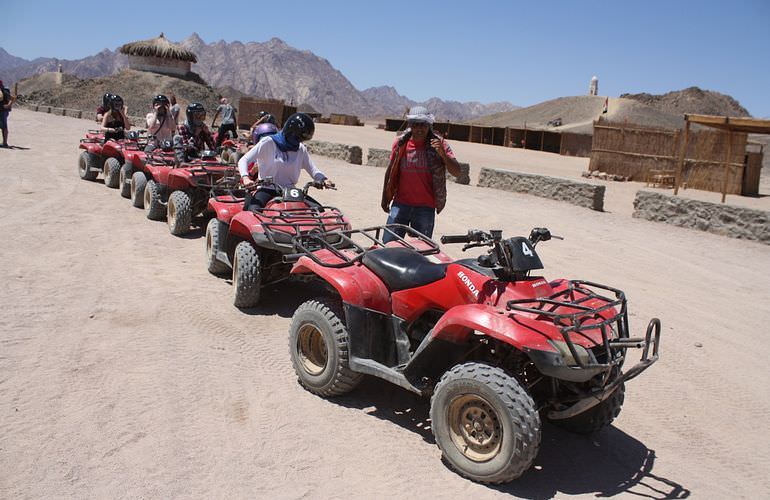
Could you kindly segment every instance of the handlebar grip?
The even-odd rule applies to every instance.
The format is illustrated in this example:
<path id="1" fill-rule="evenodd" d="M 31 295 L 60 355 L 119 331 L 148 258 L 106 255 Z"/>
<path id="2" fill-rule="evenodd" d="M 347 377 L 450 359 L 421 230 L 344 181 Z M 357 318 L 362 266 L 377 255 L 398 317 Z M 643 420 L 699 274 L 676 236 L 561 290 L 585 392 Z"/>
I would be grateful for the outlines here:
<path id="1" fill-rule="evenodd" d="M 446 235 L 441 237 L 440 240 L 442 244 L 463 243 L 469 243 L 472 239 L 467 235 Z"/>
<path id="2" fill-rule="evenodd" d="M 298 261 L 300 257 L 307 255 L 304 253 L 295 253 L 293 254 L 286 254 L 282 256 L 282 261 L 285 263 L 294 263 Z"/>

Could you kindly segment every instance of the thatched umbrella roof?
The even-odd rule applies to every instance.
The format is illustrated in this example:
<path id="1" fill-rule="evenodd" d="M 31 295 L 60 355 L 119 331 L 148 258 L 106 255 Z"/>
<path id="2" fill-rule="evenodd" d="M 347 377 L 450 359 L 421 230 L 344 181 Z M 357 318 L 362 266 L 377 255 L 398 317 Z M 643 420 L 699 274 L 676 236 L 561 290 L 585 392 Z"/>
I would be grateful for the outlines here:
<path id="1" fill-rule="evenodd" d="M 197 58 L 195 54 L 176 44 L 172 43 L 166 39 L 162 32 L 159 37 L 151 39 L 124 44 L 120 49 L 121 53 L 129 55 L 155 57 L 170 59 L 174 59 L 197 63 Z"/>

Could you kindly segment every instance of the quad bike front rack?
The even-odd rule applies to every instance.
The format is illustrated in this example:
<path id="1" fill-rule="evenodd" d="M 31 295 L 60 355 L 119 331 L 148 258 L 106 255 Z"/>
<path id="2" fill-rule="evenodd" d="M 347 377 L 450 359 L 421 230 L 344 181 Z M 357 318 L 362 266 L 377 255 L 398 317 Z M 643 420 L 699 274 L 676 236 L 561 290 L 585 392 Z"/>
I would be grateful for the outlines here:
<path id="1" fill-rule="evenodd" d="M 349 227 L 341 211 L 337 207 L 320 205 L 308 207 L 275 209 L 276 208 L 256 208 L 250 209 L 260 217 L 265 236 L 270 243 L 278 247 L 287 248 L 291 251 L 297 251 L 296 241 L 312 234 L 314 238 L 318 238 L 325 241 L 325 235 L 334 235 L 343 228 Z M 280 242 L 276 236 L 284 236 Z M 337 227 L 330 231 L 326 227 Z"/>
<path id="2" fill-rule="evenodd" d="M 361 260 L 368 252 L 385 247 L 383 239 L 386 234 L 391 235 L 400 247 L 411 249 L 423 255 L 437 254 L 440 250 L 436 243 L 426 236 L 410 227 L 399 224 L 389 224 L 359 229 L 353 229 L 329 232 L 321 234 L 312 232 L 300 235 L 293 240 L 298 253 L 283 256 L 284 262 L 293 263 L 304 255 L 323 267 L 336 268 L 342 268 L 350 266 Z M 320 250 L 327 250 L 340 262 L 329 262 L 321 259 L 314 253 Z M 406 239 L 407 235 L 422 244 L 418 246 Z M 395 231 L 399 229 L 406 231 L 404 237 L 399 236 Z M 354 237 L 363 240 L 364 244 L 355 241 Z"/>
<path id="3" fill-rule="evenodd" d="M 550 319 L 559 330 L 565 343 L 577 366 L 573 368 L 605 373 L 605 382 L 611 376 L 612 368 L 621 366 L 625 358 L 625 348 L 643 348 L 641 360 L 630 369 L 611 382 L 612 388 L 635 377 L 658 360 L 661 327 L 659 319 L 654 318 L 649 322 L 644 339 L 629 337 L 627 302 L 625 295 L 622 291 L 605 285 L 581 280 L 568 281 L 566 288 L 547 297 L 532 299 L 522 299 L 507 301 L 506 309 L 513 311 L 512 318 L 517 313 L 528 313 L 540 318 Z M 588 338 L 585 333 L 590 330 L 597 330 L 601 332 L 602 342 L 590 350 L 596 362 L 587 363 L 582 360 L 575 347 L 574 338 L 578 336 Z M 596 290 L 603 290 L 614 295 L 614 299 L 601 294 Z M 602 316 L 607 311 L 615 311 L 610 317 Z M 592 306 L 586 305 L 587 302 L 599 303 Z"/>

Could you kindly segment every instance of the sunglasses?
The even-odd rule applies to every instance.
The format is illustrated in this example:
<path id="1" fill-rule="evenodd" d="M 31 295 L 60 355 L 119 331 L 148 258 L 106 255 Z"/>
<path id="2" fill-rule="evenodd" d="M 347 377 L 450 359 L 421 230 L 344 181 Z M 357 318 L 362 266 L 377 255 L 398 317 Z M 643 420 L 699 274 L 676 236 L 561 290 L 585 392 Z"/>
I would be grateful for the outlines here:
<path id="1" fill-rule="evenodd" d="M 429 127 L 429 124 L 425 122 L 408 122 L 408 126 L 411 128 L 426 127 L 426 128 Z"/>

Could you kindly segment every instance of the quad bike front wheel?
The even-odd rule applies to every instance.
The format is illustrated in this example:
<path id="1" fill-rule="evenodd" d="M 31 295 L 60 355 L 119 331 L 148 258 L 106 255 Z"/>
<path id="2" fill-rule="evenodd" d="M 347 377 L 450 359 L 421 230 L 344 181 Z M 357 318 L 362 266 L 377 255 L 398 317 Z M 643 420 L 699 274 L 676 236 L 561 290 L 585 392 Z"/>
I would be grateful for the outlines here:
<path id="1" fill-rule="evenodd" d="M 289 334 L 289 348 L 293 367 L 301 385 L 314 394 L 325 396 L 333 396 L 346 393 L 354 389 L 364 376 L 349 369 L 348 336 L 341 305 L 339 300 L 323 297 L 302 303 L 293 316 Z"/>
<path id="2" fill-rule="evenodd" d="M 166 210 L 162 203 L 159 185 L 153 180 L 148 180 L 144 190 L 144 209 L 147 218 L 151 220 L 162 220 L 166 214 Z"/>
<path id="3" fill-rule="evenodd" d="M 532 398 L 516 379 L 499 368 L 480 363 L 471 362 L 455 366 L 444 375 L 436 386 L 431 401 L 430 415 L 434 437 L 446 461 L 461 475 L 478 482 L 496 484 L 508 482 L 517 478 L 530 468 L 538 452 L 541 438 L 541 426 L 540 417 Z"/>
<path id="4" fill-rule="evenodd" d="M 167 221 L 170 232 L 174 235 L 183 235 L 189 232 L 192 218 L 192 203 L 190 197 L 186 192 L 177 190 L 172 192 L 167 204 Z"/>
<path id="5" fill-rule="evenodd" d="M 261 261 L 259 253 L 252 243 L 246 241 L 242 241 L 236 246 L 233 262 L 232 279 L 233 285 L 233 303 L 236 307 L 243 308 L 255 307 L 259 302 L 261 294 Z"/>
<path id="6" fill-rule="evenodd" d="M 147 181 L 146 175 L 142 172 L 136 172 L 132 174 L 130 190 L 132 205 L 137 208 L 144 208 L 144 193 Z"/>
<path id="7" fill-rule="evenodd" d="M 121 166 L 121 162 L 116 158 L 110 157 L 105 160 L 103 167 L 104 178 L 105 186 L 113 189 L 119 187 L 119 181 Z"/>
<path id="8" fill-rule="evenodd" d="M 550 422 L 571 432 L 582 434 L 590 434 L 598 431 L 612 423 L 619 414 L 624 400 L 625 386 L 621 383 L 617 389 L 608 397 L 599 403 L 585 411 L 574 416 L 564 419 L 549 419 Z"/>
<path id="9" fill-rule="evenodd" d="M 78 173 L 80 178 L 84 180 L 91 181 L 95 180 L 98 175 L 98 162 L 99 160 L 98 156 L 87 151 L 82 151 L 78 159 Z"/>
<path id="10" fill-rule="evenodd" d="M 217 253 L 223 250 L 224 246 L 223 244 L 227 231 L 227 225 L 216 218 L 211 218 L 206 229 L 206 246 L 207 268 L 210 273 L 216 275 L 225 275 L 230 269 L 226 264 L 217 259 Z"/>
<path id="11" fill-rule="evenodd" d="M 120 195 L 125 198 L 131 198 L 131 183 L 132 171 L 131 167 L 128 163 L 124 163 L 120 169 L 119 178 L 119 183 Z"/>

